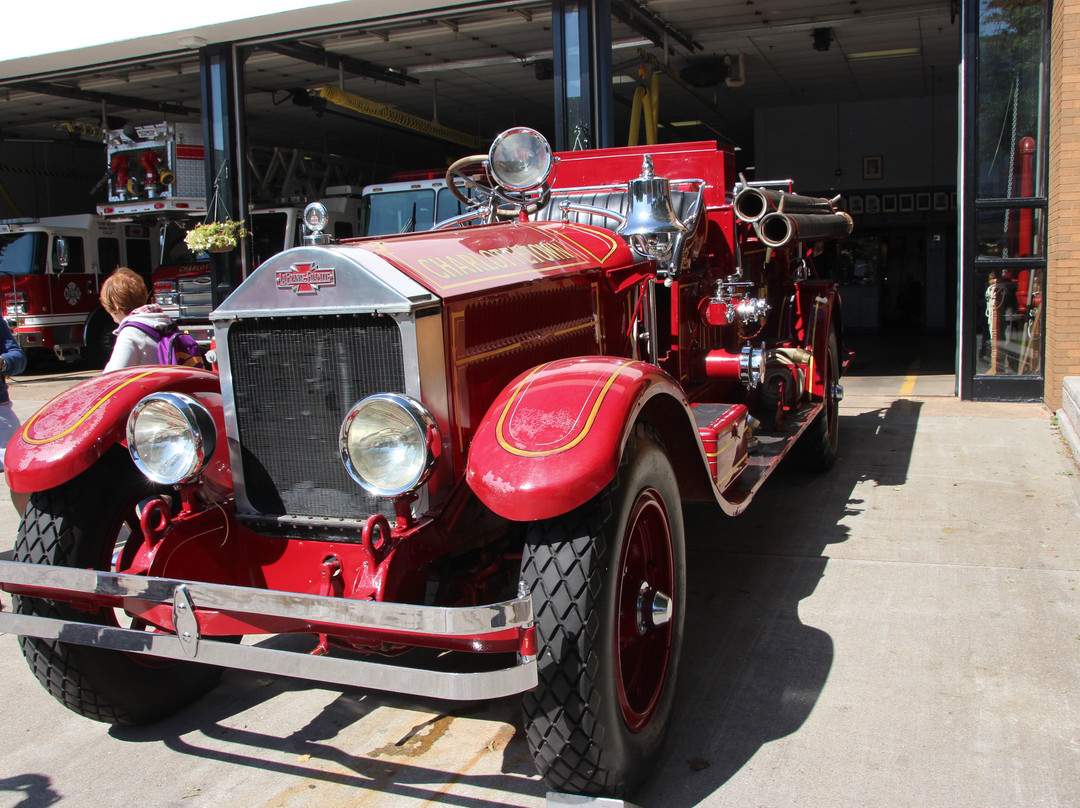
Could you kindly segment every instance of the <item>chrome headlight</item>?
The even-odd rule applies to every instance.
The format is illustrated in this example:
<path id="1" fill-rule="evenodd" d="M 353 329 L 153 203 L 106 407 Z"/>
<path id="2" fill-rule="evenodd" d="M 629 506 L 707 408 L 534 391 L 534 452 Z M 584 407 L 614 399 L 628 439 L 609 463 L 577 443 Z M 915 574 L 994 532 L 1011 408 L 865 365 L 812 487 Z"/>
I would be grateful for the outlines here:
<path id="1" fill-rule="evenodd" d="M 489 169 L 493 178 L 501 187 L 514 191 L 529 191 L 540 187 L 546 183 L 553 172 L 555 163 L 550 145 L 540 133 L 528 127 L 515 127 L 504 132 L 495 139 L 489 152 Z"/>
<path id="2" fill-rule="evenodd" d="M 158 483 L 172 485 L 190 480 L 198 476 L 209 462 L 216 448 L 217 430 L 211 415 L 203 405 L 191 397 L 180 393 L 163 392 L 149 395 L 141 400 L 132 411 L 127 422 L 128 449 L 136 465 L 145 476 Z"/>
<path id="3" fill-rule="evenodd" d="M 367 397 L 352 407 L 344 420 L 340 431 L 339 442 L 342 459 L 350 476 L 367 491 L 375 496 L 394 497 L 414 490 L 422 484 L 430 474 L 440 450 L 441 440 L 435 420 L 421 403 L 400 394 L 383 393 Z"/>

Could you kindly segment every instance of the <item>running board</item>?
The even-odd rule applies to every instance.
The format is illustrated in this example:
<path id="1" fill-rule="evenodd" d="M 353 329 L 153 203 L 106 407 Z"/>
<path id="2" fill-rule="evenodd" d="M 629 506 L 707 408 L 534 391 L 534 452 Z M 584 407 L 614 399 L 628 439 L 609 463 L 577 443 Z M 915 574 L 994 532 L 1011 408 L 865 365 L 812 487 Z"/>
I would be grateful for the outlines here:
<path id="1" fill-rule="evenodd" d="M 757 491 L 792 448 L 796 441 L 824 408 L 824 402 L 816 402 L 787 415 L 782 430 L 769 430 L 759 429 L 755 431 L 756 445 L 750 449 L 746 466 L 735 484 L 723 494 L 718 494 L 730 508 L 724 508 L 731 516 L 741 513 L 748 505 Z"/>

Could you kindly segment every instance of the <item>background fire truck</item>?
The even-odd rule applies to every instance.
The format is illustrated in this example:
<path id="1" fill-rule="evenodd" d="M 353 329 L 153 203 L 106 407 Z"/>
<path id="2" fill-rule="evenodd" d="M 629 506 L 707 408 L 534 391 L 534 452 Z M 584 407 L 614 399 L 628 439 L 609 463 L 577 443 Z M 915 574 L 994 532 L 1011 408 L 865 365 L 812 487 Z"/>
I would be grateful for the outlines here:
<path id="1" fill-rule="evenodd" d="M 89 364 L 104 364 L 112 348 L 115 324 L 99 303 L 101 281 L 119 266 L 131 267 L 150 283 L 152 270 L 160 261 L 159 227 L 162 215 L 179 215 L 205 203 L 201 125 L 164 123 L 150 126 L 127 126 L 106 133 L 106 171 L 92 192 L 106 185 L 108 202 L 98 207 L 97 214 L 81 214 L 50 218 L 9 220 L 0 224 L 0 274 L 4 315 L 22 347 L 32 354 L 50 351 L 65 362 L 83 357 Z"/>
<path id="2" fill-rule="evenodd" d="M 65 362 L 83 357 L 91 364 L 103 364 L 112 348 L 114 323 L 101 306 L 99 298 L 100 283 L 118 266 L 128 266 L 149 280 L 152 267 L 158 263 L 159 244 L 155 228 L 145 224 L 109 222 L 95 214 L 81 214 L 57 217 L 0 221 L 0 281 L 4 316 L 31 361 L 48 351 Z"/>
<path id="3" fill-rule="evenodd" d="M 362 236 L 370 236 L 429 230 L 438 223 L 464 213 L 467 207 L 448 187 L 444 171 L 396 172 L 388 182 L 363 187 L 360 220 Z"/>

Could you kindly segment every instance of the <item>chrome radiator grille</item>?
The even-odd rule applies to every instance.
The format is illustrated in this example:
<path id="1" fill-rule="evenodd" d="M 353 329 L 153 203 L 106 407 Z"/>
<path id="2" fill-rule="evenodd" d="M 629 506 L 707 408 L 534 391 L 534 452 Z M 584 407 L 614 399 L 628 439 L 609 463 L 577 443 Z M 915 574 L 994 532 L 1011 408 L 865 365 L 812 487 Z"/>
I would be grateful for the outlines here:
<path id="1" fill-rule="evenodd" d="M 388 502 L 371 497 L 349 477 L 341 461 L 338 446 L 339 428 L 349 408 L 362 398 L 377 392 L 406 392 L 401 334 L 392 318 L 371 314 L 238 320 L 228 328 L 228 350 L 242 461 L 242 473 L 248 501 L 259 513 L 270 515 L 322 516 L 337 518 L 365 518 L 375 512 L 393 512 Z"/>

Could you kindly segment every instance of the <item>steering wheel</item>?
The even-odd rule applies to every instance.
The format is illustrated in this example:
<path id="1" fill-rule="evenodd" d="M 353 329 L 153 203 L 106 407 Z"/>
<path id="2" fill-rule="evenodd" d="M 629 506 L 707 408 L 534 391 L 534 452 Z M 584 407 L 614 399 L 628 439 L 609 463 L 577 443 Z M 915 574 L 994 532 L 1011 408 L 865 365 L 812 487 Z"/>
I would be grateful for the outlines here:
<path id="1" fill-rule="evenodd" d="M 506 219 L 516 218 L 522 209 L 530 216 L 547 204 L 550 197 L 550 186 L 546 184 L 537 189 L 535 199 L 523 192 L 519 194 L 505 190 L 496 185 L 491 184 L 490 176 L 486 171 L 482 174 L 465 173 L 465 169 L 472 166 L 486 166 L 489 159 L 488 155 L 470 155 L 457 160 L 448 167 L 445 178 L 448 188 L 455 198 L 468 207 L 475 207 L 486 204 L 494 197 L 510 206 L 495 206 L 495 216 Z M 473 195 L 472 199 L 462 191 L 462 187 L 472 190 Z"/>
<path id="2" fill-rule="evenodd" d="M 480 154 L 463 157 L 455 161 L 448 167 L 445 177 L 448 188 L 454 197 L 469 208 L 481 203 L 485 203 L 495 193 L 493 188 L 487 181 L 487 174 L 465 174 L 464 169 L 473 166 L 482 166 L 486 164 L 489 156 Z M 471 198 L 464 193 L 459 186 L 459 181 L 464 188 L 473 190 L 476 195 Z"/>

